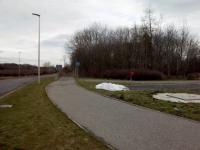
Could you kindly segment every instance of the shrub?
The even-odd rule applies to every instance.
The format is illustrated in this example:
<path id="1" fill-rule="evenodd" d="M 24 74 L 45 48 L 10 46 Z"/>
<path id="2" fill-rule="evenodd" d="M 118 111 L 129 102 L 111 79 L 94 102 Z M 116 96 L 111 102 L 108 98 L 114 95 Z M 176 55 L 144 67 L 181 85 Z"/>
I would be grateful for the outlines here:
<path id="1" fill-rule="evenodd" d="M 0 76 L 18 76 L 19 74 L 19 70 L 17 69 L 19 69 L 17 64 L 0 64 Z M 22 64 L 20 67 L 20 75 L 22 76 L 37 75 L 37 67 L 35 66 L 30 65 L 26 64 Z M 54 73 L 56 72 L 55 67 L 41 67 L 40 70 L 41 75 L 45 74 L 49 74 Z"/>
<path id="2" fill-rule="evenodd" d="M 62 70 L 63 71 L 66 73 L 68 73 L 72 72 L 71 69 L 72 68 L 68 65 L 65 65 Z"/>
<path id="3" fill-rule="evenodd" d="M 129 72 L 131 71 L 127 70 L 105 70 L 107 71 L 103 72 L 101 76 L 104 78 L 119 79 L 128 79 L 129 77 Z"/>
<path id="4" fill-rule="evenodd" d="M 190 80 L 196 80 L 200 79 L 200 73 L 191 73 L 187 75 L 187 79 Z"/>
<path id="5" fill-rule="evenodd" d="M 70 66 L 69 65 L 65 65 L 59 73 L 59 76 L 62 76 L 71 75 L 72 71 Z"/>
<path id="6" fill-rule="evenodd" d="M 148 70 L 139 70 L 135 71 L 133 78 L 135 80 L 163 80 L 165 77 L 166 76 L 162 73 L 158 71 Z"/>
<path id="7" fill-rule="evenodd" d="M 132 77 L 133 80 L 161 80 L 165 78 L 165 75 L 162 73 L 158 71 L 146 70 L 133 70 L 134 74 Z M 130 70 L 125 69 L 123 70 L 119 70 L 115 69 L 117 70 L 107 70 L 102 73 L 101 74 L 100 76 L 104 78 L 119 79 L 130 79 Z"/>

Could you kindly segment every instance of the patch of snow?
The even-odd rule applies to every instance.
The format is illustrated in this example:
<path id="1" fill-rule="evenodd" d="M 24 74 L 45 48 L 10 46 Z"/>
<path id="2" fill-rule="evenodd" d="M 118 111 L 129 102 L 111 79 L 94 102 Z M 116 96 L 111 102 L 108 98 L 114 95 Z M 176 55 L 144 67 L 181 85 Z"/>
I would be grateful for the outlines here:
<path id="1" fill-rule="evenodd" d="M 154 95 L 153 94 L 153 98 L 161 100 L 169 101 L 174 102 L 189 103 L 200 103 L 200 95 L 195 94 L 181 93 L 158 93 Z"/>
<path id="2" fill-rule="evenodd" d="M 11 108 L 13 106 L 11 105 L 0 105 L 0 108 Z"/>
<path id="3" fill-rule="evenodd" d="M 96 89 L 102 89 L 110 91 L 125 91 L 130 89 L 126 87 L 127 86 L 117 84 L 109 83 L 101 83 L 97 85 L 96 84 Z"/>

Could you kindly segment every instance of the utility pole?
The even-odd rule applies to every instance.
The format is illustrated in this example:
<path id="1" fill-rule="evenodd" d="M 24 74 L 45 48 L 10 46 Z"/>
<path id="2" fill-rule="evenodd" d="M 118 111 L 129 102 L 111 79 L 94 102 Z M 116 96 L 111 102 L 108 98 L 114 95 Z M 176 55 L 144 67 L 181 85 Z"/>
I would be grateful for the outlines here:
<path id="1" fill-rule="evenodd" d="M 40 15 L 35 13 L 32 13 L 32 15 L 37 16 L 39 20 L 38 29 L 38 84 L 40 84 Z"/>
<path id="2" fill-rule="evenodd" d="M 21 67 L 20 69 L 20 63 L 21 59 L 20 61 L 21 57 L 21 52 L 19 50 L 18 54 L 19 52 L 19 58 L 18 71 L 18 76 L 20 79 L 21 69 L 20 71 Z"/>

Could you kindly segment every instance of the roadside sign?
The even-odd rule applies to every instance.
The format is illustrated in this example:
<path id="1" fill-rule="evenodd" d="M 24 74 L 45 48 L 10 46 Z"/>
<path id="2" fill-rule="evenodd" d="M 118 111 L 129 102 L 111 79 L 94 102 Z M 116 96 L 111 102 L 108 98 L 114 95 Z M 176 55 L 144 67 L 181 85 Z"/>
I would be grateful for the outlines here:
<path id="1" fill-rule="evenodd" d="M 79 74 L 79 70 L 80 62 L 78 61 L 76 61 L 75 66 L 75 71 L 74 69 L 75 73 L 74 71 L 75 78 L 76 77 L 80 76 L 77 74 Z"/>

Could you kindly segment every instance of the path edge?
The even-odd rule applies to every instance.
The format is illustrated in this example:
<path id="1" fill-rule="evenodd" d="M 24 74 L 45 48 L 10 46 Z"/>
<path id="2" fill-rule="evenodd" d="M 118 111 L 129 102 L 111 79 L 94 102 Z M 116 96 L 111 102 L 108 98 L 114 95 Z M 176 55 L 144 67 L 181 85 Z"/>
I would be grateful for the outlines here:
<path id="1" fill-rule="evenodd" d="M 95 135 L 95 133 L 90 130 L 86 127 L 82 125 L 76 121 L 71 118 L 73 117 L 71 117 L 67 114 L 65 112 L 64 113 L 60 107 L 59 109 L 59 106 L 52 101 L 49 95 L 48 96 L 49 91 L 48 89 L 51 84 L 55 82 L 57 81 L 55 81 L 49 84 L 45 87 L 45 91 L 48 98 L 57 109 L 58 109 L 63 113 L 74 123 L 87 133 L 88 133 L 93 137 L 95 138 L 106 146 L 112 150 L 119 150 L 107 142 L 101 137 Z"/>

